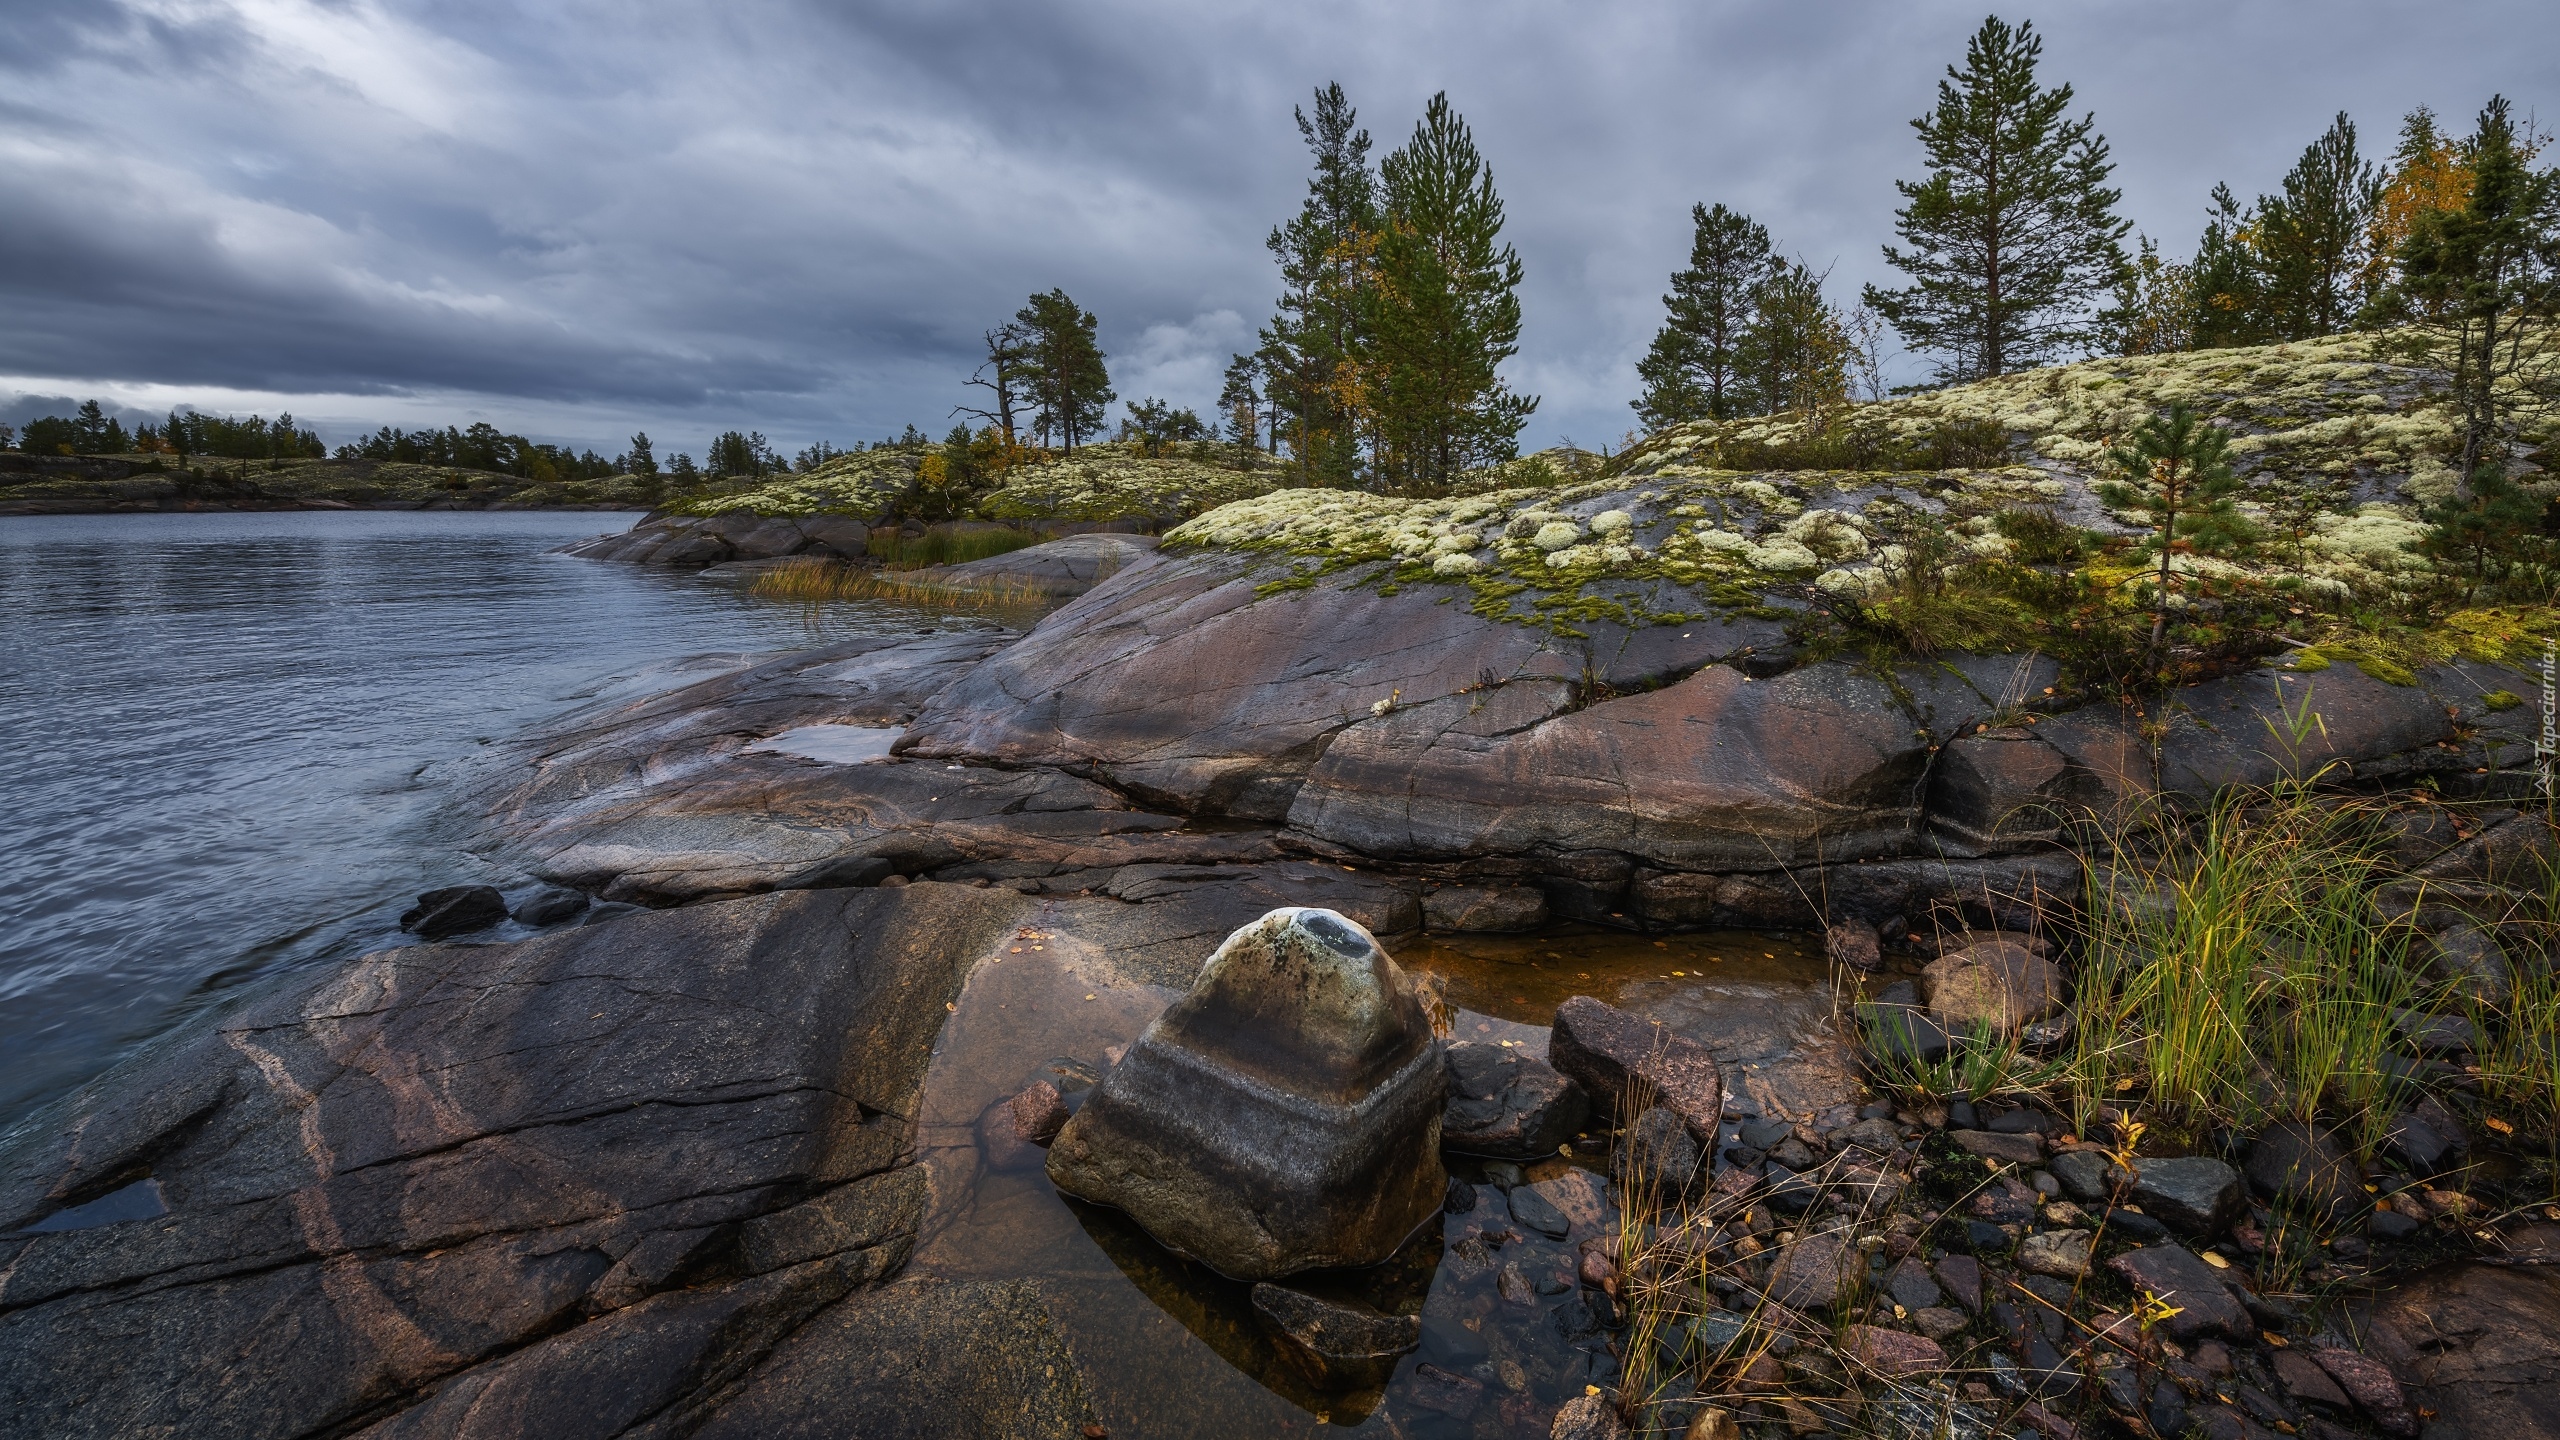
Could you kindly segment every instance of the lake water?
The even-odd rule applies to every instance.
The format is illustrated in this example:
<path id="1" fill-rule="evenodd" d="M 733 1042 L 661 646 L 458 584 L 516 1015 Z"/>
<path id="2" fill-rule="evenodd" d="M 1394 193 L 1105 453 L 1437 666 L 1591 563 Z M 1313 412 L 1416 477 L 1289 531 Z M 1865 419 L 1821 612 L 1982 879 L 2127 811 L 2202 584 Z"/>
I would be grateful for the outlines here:
<path id="1" fill-rule="evenodd" d="M 740 583 L 546 554 L 566 541 L 630 526 L 633 514 L 297 513 L 0 518 L 0 856 L 0 1126 L 94 1074 L 137 1043 L 258 976 L 398 942 L 397 915 L 422 888 L 492 879 L 461 854 L 443 780 L 479 747 L 613 690 L 667 683 L 666 661 L 711 652 L 742 658 L 858 633 L 913 633 L 937 627 L 936 617 L 894 606 L 832 606 L 820 631 L 800 609 L 752 598 Z"/>

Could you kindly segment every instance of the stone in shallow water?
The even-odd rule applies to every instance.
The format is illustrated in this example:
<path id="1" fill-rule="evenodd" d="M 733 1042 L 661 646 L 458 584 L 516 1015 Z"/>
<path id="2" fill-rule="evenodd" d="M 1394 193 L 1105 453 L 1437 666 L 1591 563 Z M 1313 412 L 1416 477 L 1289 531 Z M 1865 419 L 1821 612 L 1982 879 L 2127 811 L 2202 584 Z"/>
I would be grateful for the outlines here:
<path id="1" fill-rule="evenodd" d="M 1438 1048 L 1410 981 L 1362 927 L 1329 910 L 1287 907 L 1236 931 L 1203 966 L 1191 991 L 1149 1026 L 1060 1133 L 1048 1156 L 1047 1172 L 1062 1191 L 1125 1211 L 1160 1242 L 1236 1279 L 1268 1279 L 1312 1268 L 1381 1262 L 1441 1207 L 1447 1178 L 1437 1153 L 1446 1079 Z"/>
<path id="2" fill-rule="evenodd" d="M 1931 1014 L 1951 1034 L 1963 1034 L 1978 1026 L 1998 1035 L 2014 1034 L 2021 1026 L 2052 1013 L 2062 1002 L 2062 979 L 2059 969 L 2019 941 L 2004 938 L 1983 941 L 1931 962 L 1923 972 L 1929 983 Z"/>
<path id="3" fill-rule="evenodd" d="M 1388 1314 L 1360 1306 L 1333 1301 L 1265 1282 L 1252 1287 L 1251 1307 L 1265 1324 L 1288 1343 L 1283 1350 L 1323 1388 L 1346 1388 L 1383 1382 L 1398 1357 L 1419 1347 L 1421 1340 L 1421 1316 Z"/>
<path id="4" fill-rule="evenodd" d="M 1549 1043 L 1549 1063 L 1582 1086 L 1594 1106 L 1613 1111 L 1624 1105 L 1632 1090 L 1650 1091 L 1649 1101 L 1677 1113 L 1700 1145 L 1714 1146 L 1722 1119 L 1723 1083 L 1714 1055 L 1704 1047 L 1662 1026 L 1589 996 L 1573 996 L 1558 1007 Z"/>
<path id="5" fill-rule="evenodd" d="M 1442 1142 L 1447 1148 L 1470 1154 L 1524 1159 L 1552 1155 L 1581 1128 L 1589 1108 L 1580 1087 L 1521 1047 L 1462 1041 L 1446 1048 L 1449 1094 L 1443 1120 Z"/>

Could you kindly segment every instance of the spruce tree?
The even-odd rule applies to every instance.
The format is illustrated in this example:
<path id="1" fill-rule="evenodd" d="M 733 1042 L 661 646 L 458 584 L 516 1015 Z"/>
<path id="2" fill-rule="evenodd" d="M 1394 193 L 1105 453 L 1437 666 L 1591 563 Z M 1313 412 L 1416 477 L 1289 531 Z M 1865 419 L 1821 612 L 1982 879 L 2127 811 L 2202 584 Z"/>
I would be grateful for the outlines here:
<path id="1" fill-rule="evenodd" d="M 1666 320 L 1638 368 L 1646 390 L 1632 405 L 1649 430 L 1698 419 L 1725 419 L 1761 411 L 1739 358 L 1742 341 L 1754 318 L 1754 295 L 1776 264 L 1767 230 L 1748 216 L 1718 205 L 1693 205 L 1693 240 L 1689 266 L 1671 275 L 1672 292 L 1665 296 Z"/>
<path id="2" fill-rule="evenodd" d="M 1078 306 L 1061 288 L 1031 298 L 1015 317 L 1025 336 L 1025 377 L 1027 394 L 1038 407 L 1035 424 L 1045 443 L 1054 434 L 1065 451 L 1071 454 L 1078 441 L 1100 431 L 1115 393 L 1110 388 L 1104 351 L 1098 346 L 1098 317 Z"/>
<path id="3" fill-rule="evenodd" d="M 1941 81 L 1935 113 L 1914 120 L 1932 171 L 1926 180 L 1896 182 L 1908 204 L 1896 212 L 1896 230 L 1910 248 L 1883 247 L 1885 258 L 1915 282 L 1898 290 L 1866 289 L 1866 302 L 1893 323 L 1914 349 L 1936 352 L 1938 377 L 1957 382 L 1999 375 L 2078 348 L 2096 336 L 2089 304 L 2115 284 L 2125 263 L 2120 243 L 2130 227 L 2113 213 L 2121 193 L 2105 185 L 2113 167 L 2090 114 L 2070 121 L 2071 86 L 2043 89 L 2035 78 L 2043 41 L 2027 22 L 2012 28 L 1993 15 L 1968 43 L 1965 66 Z"/>
<path id="4" fill-rule="evenodd" d="M 1314 117 L 1301 108 L 1293 112 L 1301 135 L 1314 158 L 1314 170 L 1299 215 L 1273 230 L 1265 243 L 1279 264 L 1285 288 L 1274 317 L 1260 335 L 1265 394 L 1281 417 L 1273 429 L 1274 447 L 1285 435 L 1294 456 L 1299 484 L 1340 487 L 1355 484 L 1361 457 L 1365 387 L 1358 366 L 1363 312 L 1373 272 L 1378 221 L 1375 178 L 1366 160 L 1372 140 L 1338 82 L 1316 91 Z"/>
<path id="5" fill-rule="evenodd" d="M 2244 210 L 2227 184 L 2217 184 L 2212 194 L 2212 209 L 2192 267 L 2191 284 L 2197 301 L 2190 329 L 2194 348 L 2205 349 L 2252 345 L 2270 340 L 2264 274 L 2255 252 L 2253 234 L 2257 219 L 2253 210 Z"/>
<path id="6" fill-rule="evenodd" d="M 1380 165 L 1383 214 L 1364 345 L 1376 430 L 1374 463 L 1384 488 L 1405 493 L 1438 493 L 1467 469 L 1514 457 L 1518 435 L 1538 400 L 1511 392 L 1497 374 L 1500 363 L 1515 352 L 1522 318 L 1517 292 L 1524 270 L 1513 247 L 1498 242 L 1505 211 L 1468 127 L 1441 92 L 1432 98 L 1410 141 Z"/>

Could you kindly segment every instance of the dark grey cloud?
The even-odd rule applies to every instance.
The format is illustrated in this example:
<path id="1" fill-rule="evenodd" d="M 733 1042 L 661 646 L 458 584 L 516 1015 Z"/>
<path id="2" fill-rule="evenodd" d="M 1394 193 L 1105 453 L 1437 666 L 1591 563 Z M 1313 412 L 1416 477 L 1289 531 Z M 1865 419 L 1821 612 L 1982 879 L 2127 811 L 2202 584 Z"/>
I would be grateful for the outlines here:
<path id="1" fill-rule="evenodd" d="M 1515 384 L 1546 397 L 1530 440 L 1614 438 L 1694 200 L 1721 200 L 1755 212 L 1847 296 L 1881 271 L 1896 178 L 1917 168 L 1908 125 L 1982 13 L 1974 4 L 1694 5 L 1028 3 L 435 3 L 431 0 L 17 0 L 0 23 L 0 393 L 92 394 L 137 407 L 290 408 L 333 432 L 470 416 L 609 450 L 640 424 L 678 448 L 734 424 L 795 444 L 944 424 L 977 336 L 1034 290 L 1060 284 L 1101 315 L 1120 390 L 1205 404 L 1229 350 L 1248 348 L 1277 287 L 1261 238 L 1297 204 L 1304 160 L 1288 114 L 1314 84 L 1340 78 L 1384 149 L 1400 141 L 1432 90 L 1447 88 L 1493 164 L 1529 274 Z M 2464 120 L 2493 89 L 2547 113 L 2560 102 L 2560 22 L 2546 4 L 2208 3 L 2081 3 L 2038 20 L 2049 78 L 2071 80 L 2116 147 L 2129 216 L 2176 251 L 2190 245 L 2212 183 L 2265 189 L 2336 109 L 2353 112 L 2376 150 L 2417 103 Z"/>

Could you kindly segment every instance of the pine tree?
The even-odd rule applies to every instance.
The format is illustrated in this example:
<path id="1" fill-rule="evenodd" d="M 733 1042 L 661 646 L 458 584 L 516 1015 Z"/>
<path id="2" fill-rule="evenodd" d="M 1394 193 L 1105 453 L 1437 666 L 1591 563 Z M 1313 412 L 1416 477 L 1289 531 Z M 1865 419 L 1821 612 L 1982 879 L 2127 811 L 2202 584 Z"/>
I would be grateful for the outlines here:
<path id="1" fill-rule="evenodd" d="M 1365 306 L 1373 282 L 1378 225 L 1376 182 L 1366 159 L 1372 141 L 1338 82 L 1315 92 L 1315 116 L 1294 110 L 1298 129 L 1314 158 L 1314 170 L 1299 215 L 1272 231 L 1265 243 L 1279 264 L 1285 289 L 1273 318 L 1260 337 L 1264 392 L 1278 418 L 1272 428 L 1274 448 L 1286 438 L 1302 485 L 1349 486 L 1357 480 L 1365 429 L 1366 387 L 1358 366 Z"/>
<path id="2" fill-rule="evenodd" d="M 1222 390 L 1218 398 L 1218 410 L 1225 418 L 1227 438 L 1241 452 L 1251 452 L 1259 448 L 1261 433 L 1260 418 L 1263 396 L 1258 386 L 1261 370 L 1258 358 L 1235 353 L 1224 373 Z"/>
<path id="3" fill-rule="evenodd" d="M 1411 140 L 1380 165 L 1383 217 L 1363 352 L 1372 390 L 1376 432 L 1374 463 L 1385 488 L 1406 493 L 1437 493 L 1466 469 L 1509 459 L 1517 452 L 1517 435 L 1538 400 L 1511 392 L 1496 371 L 1516 351 L 1521 319 L 1517 290 L 1524 271 L 1514 248 L 1499 241 L 1504 209 L 1468 127 L 1442 93 L 1433 96 Z"/>
<path id="4" fill-rule="evenodd" d="M 1885 258 L 1915 281 L 1901 290 L 1866 289 L 1866 303 L 1887 316 L 1914 349 L 1938 352 L 1938 377 L 1957 382 L 2004 374 L 2082 346 L 2096 336 L 2088 305 L 2115 284 L 2125 263 L 2120 243 L 2130 227 L 2113 213 L 2121 193 L 2105 185 L 2113 167 L 2092 115 L 2067 120 L 2072 87 L 2041 88 L 2034 77 L 2043 42 L 2028 22 L 2012 28 L 1994 16 L 1969 41 L 1963 70 L 1950 67 L 1933 114 L 1914 120 L 1933 172 L 1925 181 L 1896 183 L 1909 204 L 1896 212 L 1896 231 L 1911 248 L 1884 247 Z"/>
<path id="5" fill-rule="evenodd" d="M 2176 553 L 2220 553 L 2246 542 L 2251 531 L 2235 505 L 2242 486 L 2227 461 L 2228 434 L 2181 403 L 2145 420 L 2126 441 L 2108 450 L 2106 459 L 2117 475 L 2095 487 L 2101 501 L 2116 509 L 2142 512 L 2151 528 L 2140 550 L 2158 557 L 2154 598 L 2155 616 L 2148 647 L 2155 652 L 2161 643 L 2177 579 L 2173 563 Z"/>
<path id="6" fill-rule="evenodd" d="M 1689 266 L 1671 275 L 1672 292 L 1664 297 L 1666 320 L 1637 369 L 1647 388 L 1632 404 L 1649 430 L 1698 419 L 1725 419 L 1762 410 L 1739 363 L 1742 338 L 1754 319 L 1754 295 L 1776 264 L 1767 230 L 1748 216 L 1718 205 L 1693 205 L 1693 240 Z"/>
<path id="7" fill-rule="evenodd" d="M 1099 431 L 1115 394 L 1109 384 L 1105 354 L 1097 344 L 1098 318 L 1076 305 L 1061 288 L 1032 297 L 1015 318 L 1026 335 L 1026 392 L 1038 408 L 1035 424 L 1045 443 L 1052 434 L 1060 438 L 1064 451 L 1071 453 L 1078 441 Z"/>
<path id="8" fill-rule="evenodd" d="M 659 472 L 649 437 L 642 431 L 634 434 L 630 439 L 630 448 L 623 460 L 623 468 L 629 473 L 639 476 L 654 476 Z"/>
<path id="9" fill-rule="evenodd" d="M 2365 251 L 2383 186 L 2373 166 L 2359 159 L 2355 126 L 2341 111 L 2327 132 L 2309 146 L 2282 182 L 2282 194 L 2259 199 L 2254 250 L 2263 273 L 2267 328 L 2276 339 L 2303 339 L 2337 333 L 2347 328 L 2369 300 Z"/>

